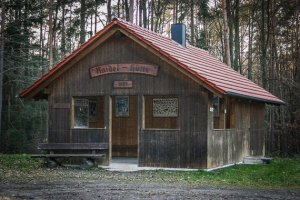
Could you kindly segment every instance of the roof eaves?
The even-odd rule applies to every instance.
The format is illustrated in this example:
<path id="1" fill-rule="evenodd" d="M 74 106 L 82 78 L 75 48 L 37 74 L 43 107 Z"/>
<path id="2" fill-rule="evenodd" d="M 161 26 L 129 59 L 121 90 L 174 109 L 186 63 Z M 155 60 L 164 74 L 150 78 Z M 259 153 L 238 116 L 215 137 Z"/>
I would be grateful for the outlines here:
<path id="1" fill-rule="evenodd" d="M 226 95 L 230 95 L 233 96 L 240 97 L 248 99 L 255 100 L 267 103 L 268 104 L 284 105 L 286 105 L 286 103 L 278 99 L 278 101 L 272 100 L 261 98 L 250 96 L 237 93 L 231 92 L 227 91 L 229 92 L 225 92 Z"/>

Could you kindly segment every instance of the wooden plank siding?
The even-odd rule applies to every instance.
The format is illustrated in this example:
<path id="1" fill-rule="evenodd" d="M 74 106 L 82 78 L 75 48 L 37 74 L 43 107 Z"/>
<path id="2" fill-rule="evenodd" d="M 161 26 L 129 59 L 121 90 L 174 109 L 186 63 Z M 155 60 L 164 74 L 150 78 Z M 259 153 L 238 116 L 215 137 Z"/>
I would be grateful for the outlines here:
<path id="1" fill-rule="evenodd" d="M 264 114 L 265 110 L 265 104 L 263 103 L 252 103 L 251 106 L 250 110 L 251 114 L 250 121 L 250 152 L 251 156 L 264 156 L 265 154 L 265 137 L 267 129 L 267 125 L 265 122 Z"/>
<path id="2" fill-rule="evenodd" d="M 159 57 L 152 53 L 129 38 L 124 36 L 112 36 L 76 63 L 68 70 L 57 79 L 49 85 L 48 89 L 52 89 L 53 93 L 48 96 L 49 105 L 61 103 L 68 103 L 72 106 L 72 97 L 77 97 L 84 96 L 88 97 L 105 96 L 105 128 L 83 129 L 76 129 L 72 128 L 72 109 L 54 109 L 49 106 L 49 142 L 56 143 L 65 143 L 69 142 L 76 143 L 111 142 L 110 125 L 110 111 L 108 99 L 117 95 L 136 95 L 138 98 L 138 124 L 136 124 L 138 131 L 138 156 L 139 166 L 181 167 L 188 168 L 204 168 L 208 165 L 206 164 L 207 150 L 207 93 L 199 90 L 199 84 L 192 80 Z M 142 99 L 144 95 L 175 95 L 179 97 L 180 110 L 179 113 L 179 126 L 178 130 L 145 130 L 142 125 L 143 113 L 143 101 Z M 149 63 L 159 66 L 158 76 L 153 76 L 138 74 L 112 74 L 91 78 L 88 70 L 93 67 L 111 63 L 138 63 L 140 62 Z M 113 88 L 113 80 L 133 80 L 133 87 L 125 89 Z M 106 162 L 109 163 L 109 156 L 107 151 Z"/>
<path id="3" fill-rule="evenodd" d="M 212 129 L 212 120 L 208 120 L 208 155 L 207 168 L 211 168 L 234 163 L 242 161 L 245 156 L 254 155 L 262 155 L 262 152 L 264 152 L 264 131 L 258 127 L 263 127 L 264 119 L 263 121 L 264 113 L 264 104 L 255 101 L 243 100 L 239 98 L 235 98 L 233 102 L 234 106 L 234 128 L 230 129 L 222 130 L 216 130 Z M 208 106 L 212 106 L 212 101 L 210 101 Z M 209 94 L 210 99 L 212 99 L 212 94 Z M 212 117 L 212 113 L 209 113 L 210 117 Z"/>
<path id="4" fill-rule="evenodd" d="M 207 129 L 206 116 L 207 111 L 206 110 L 205 93 L 204 95 L 200 92 L 195 92 L 188 95 L 183 94 L 184 98 L 180 98 L 180 129 L 169 130 L 171 129 L 163 130 L 149 129 L 141 130 L 139 136 L 139 166 L 173 167 L 188 168 L 206 168 L 207 143 L 206 145 L 207 138 L 206 129 Z M 199 102 L 194 102 L 196 98 Z"/>
<path id="5" fill-rule="evenodd" d="M 145 117 L 144 122 L 145 129 L 149 128 L 156 129 L 154 128 L 169 129 L 179 129 L 180 127 L 179 122 L 180 124 L 179 116 L 175 117 L 154 117 L 153 114 L 153 99 L 159 99 L 174 98 L 178 98 L 179 100 L 179 96 L 177 95 L 145 95 L 144 98 L 144 106 L 145 104 L 144 111 L 145 111 L 144 116 Z M 180 110 L 180 106 L 179 104 L 179 108 Z"/>

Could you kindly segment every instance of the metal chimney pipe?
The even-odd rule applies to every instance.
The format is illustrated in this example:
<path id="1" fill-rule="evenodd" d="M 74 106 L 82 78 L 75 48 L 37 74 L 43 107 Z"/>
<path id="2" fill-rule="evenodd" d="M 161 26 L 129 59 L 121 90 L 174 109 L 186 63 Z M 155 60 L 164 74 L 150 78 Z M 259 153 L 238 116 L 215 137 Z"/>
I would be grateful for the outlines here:
<path id="1" fill-rule="evenodd" d="M 184 47 L 186 47 L 186 26 L 183 24 L 172 24 L 171 27 L 171 36 L 172 40 L 173 40 L 180 44 Z"/>

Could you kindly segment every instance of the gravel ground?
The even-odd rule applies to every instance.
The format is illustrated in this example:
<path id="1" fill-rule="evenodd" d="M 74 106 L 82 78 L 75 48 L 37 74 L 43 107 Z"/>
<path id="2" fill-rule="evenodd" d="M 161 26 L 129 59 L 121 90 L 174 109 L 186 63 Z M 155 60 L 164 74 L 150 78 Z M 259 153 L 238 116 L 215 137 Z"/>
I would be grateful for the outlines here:
<path id="1" fill-rule="evenodd" d="M 185 180 L 179 181 L 164 177 L 162 179 L 158 173 L 146 171 L 142 172 L 112 172 L 104 170 L 100 171 L 70 170 L 65 170 L 58 169 L 54 170 L 37 170 L 34 175 L 28 175 L 31 173 L 5 175 L 0 178 L 0 200 L 13 199 L 75 199 L 86 199 L 90 200 L 95 199 L 300 199 L 300 191 L 287 189 L 261 189 L 245 188 L 227 185 L 209 185 L 198 182 L 190 182 Z"/>

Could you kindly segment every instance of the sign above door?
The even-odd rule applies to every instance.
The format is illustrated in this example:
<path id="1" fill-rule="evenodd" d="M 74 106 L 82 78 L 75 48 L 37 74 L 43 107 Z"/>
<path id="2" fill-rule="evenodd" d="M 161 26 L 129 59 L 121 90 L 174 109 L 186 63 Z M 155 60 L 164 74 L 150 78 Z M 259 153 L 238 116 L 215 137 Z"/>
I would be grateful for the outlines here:
<path id="1" fill-rule="evenodd" d="M 123 73 L 130 73 L 143 74 L 148 75 L 157 76 L 158 68 L 158 66 L 156 65 L 141 63 L 121 63 L 117 64 L 113 63 L 114 64 L 110 64 L 102 65 L 90 68 L 90 73 L 91 77 L 95 77 L 108 74 Z"/>

